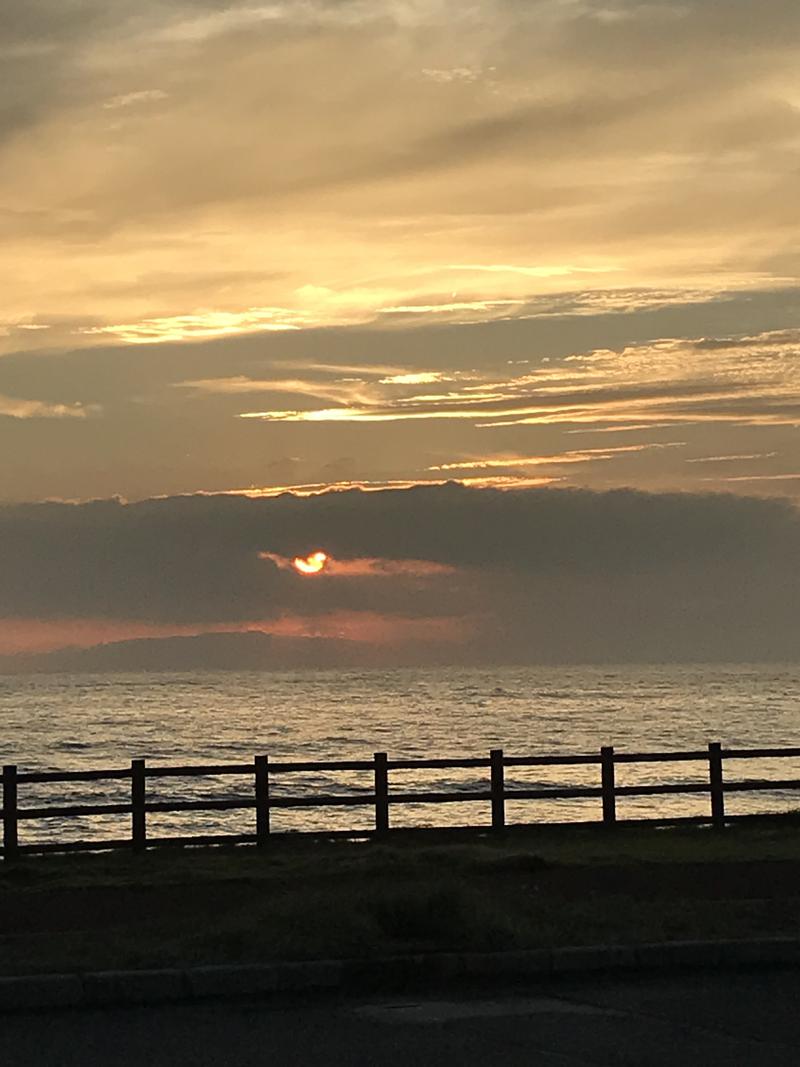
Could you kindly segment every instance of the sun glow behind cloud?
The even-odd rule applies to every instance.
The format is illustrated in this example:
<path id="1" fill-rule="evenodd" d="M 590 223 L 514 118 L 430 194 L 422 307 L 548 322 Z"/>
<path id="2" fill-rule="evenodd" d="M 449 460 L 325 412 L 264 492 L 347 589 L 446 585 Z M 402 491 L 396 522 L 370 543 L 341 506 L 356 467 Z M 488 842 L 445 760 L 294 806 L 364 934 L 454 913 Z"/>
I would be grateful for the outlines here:
<path id="1" fill-rule="evenodd" d="M 339 559 L 320 551 L 312 553 L 306 557 L 287 557 L 276 552 L 259 552 L 259 558 L 271 561 L 282 570 L 293 570 L 302 575 L 322 575 L 335 578 L 379 578 L 406 577 L 423 578 L 454 574 L 456 569 L 446 564 L 428 560 L 391 559 L 366 557 Z M 257 495 L 271 495 L 265 493 Z"/>
<path id="2" fill-rule="evenodd" d="M 321 574 L 326 568 L 329 558 L 324 551 L 318 550 L 305 557 L 294 557 L 292 561 L 292 566 L 299 574 L 307 576 Z"/>

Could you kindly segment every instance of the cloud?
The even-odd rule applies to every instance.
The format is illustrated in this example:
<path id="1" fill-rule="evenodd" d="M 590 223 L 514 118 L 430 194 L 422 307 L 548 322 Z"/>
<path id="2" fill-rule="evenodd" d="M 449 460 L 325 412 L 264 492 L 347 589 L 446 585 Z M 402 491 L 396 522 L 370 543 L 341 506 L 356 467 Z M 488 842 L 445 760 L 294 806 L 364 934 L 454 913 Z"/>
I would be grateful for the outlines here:
<path id="1" fill-rule="evenodd" d="M 478 385 L 457 384 L 444 394 L 389 394 L 336 407 L 241 412 L 239 417 L 282 422 L 384 422 L 437 419 L 467 419 L 488 427 L 517 424 L 592 423 L 603 421 L 671 423 L 728 421 L 744 425 L 793 425 L 800 421 L 800 332 L 782 331 L 717 343 L 666 339 L 613 351 L 603 350 L 570 356 L 558 364 L 543 366 L 503 381 L 484 376 Z"/>
<path id="2" fill-rule="evenodd" d="M 656 489 L 707 488 L 700 475 L 793 474 L 800 398 L 800 336 L 795 328 L 745 332 L 700 330 L 687 337 L 666 331 L 681 327 L 683 310 L 592 317 L 580 331 L 572 319 L 426 328 L 416 331 L 328 329 L 170 345 L 23 354 L 0 358 L 0 395 L 101 417 L 0 420 L 0 450 L 18 458 L 0 470 L 0 492 L 6 499 L 83 498 L 120 493 L 131 499 L 195 491 L 318 492 L 328 487 L 394 487 L 482 474 L 480 484 L 531 483 L 531 474 L 598 489 L 622 485 Z M 742 323 L 786 320 L 789 296 L 776 303 L 736 303 Z M 477 471 L 447 464 L 527 458 L 532 462 Z M 798 492 L 794 481 L 753 481 L 753 492 Z M 723 463 L 683 462 L 709 456 L 757 456 Z M 691 325 L 720 326 L 718 306 L 707 321 Z M 575 439 L 581 433 L 598 434 L 596 441 Z M 44 457 L 58 455 L 58 466 Z"/>
<path id="3" fill-rule="evenodd" d="M 350 479 L 328 480 L 323 482 L 257 486 L 229 490 L 227 495 L 244 496 L 256 499 L 278 497 L 287 493 L 300 497 L 319 496 L 334 492 L 380 492 L 386 490 L 413 489 L 419 487 L 443 486 L 453 483 L 453 479 L 443 476 L 438 478 L 424 475 L 413 479 Z M 528 488 L 560 482 L 563 478 L 542 476 L 533 478 L 523 475 L 492 475 L 481 477 L 460 477 L 457 484 L 489 488 Z"/>
<path id="4" fill-rule="evenodd" d="M 191 390 L 198 394 L 208 394 L 216 396 L 239 396 L 251 394 L 288 393 L 315 400 L 321 399 L 348 404 L 368 403 L 375 394 L 364 381 L 371 376 L 368 371 L 363 377 L 343 379 L 332 376 L 286 378 L 277 377 L 254 380 L 241 375 L 233 378 L 205 379 L 176 383 L 179 388 Z"/>
<path id="5" fill-rule="evenodd" d="M 86 418 L 92 409 L 78 403 L 70 404 L 52 404 L 37 400 L 24 399 L 0 395 L 0 417 L 6 417 L 14 419 L 43 419 Z"/>
<path id="6" fill-rule="evenodd" d="M 254 620 L 243 623 L 196 623 L 188 624 L 152 623 L 134 620 L 78 618 L 18 620 L 0 618 L 0 668 L 14 664 L 4 662 L 2 657 L 49 653 L 62 649 L 83 649 L 141 640 L 161 641 L 171 638 L 188 638 L 203 634 L 264 635 L 303 642 L 325 640 L 333 640 L 373 646 L 405 646 L 412 643 L 431 642 L 446 645 L 464 641 L 471 633 L 471 620 L 461 617 L 407 618 L 367 612 L 332 612 L 326 615 L 306 617 L 286 615 L 278 619 Z"/>
<path id="7" fill-rule="evenodd" d="M 398 576 L 422 578 L 454 573 L 454 569 L 443 563 L 426 560 L 402 560 L 371 558 L 338 559 L 327 556 L 323 569 L 315 577 L 327 581 L 331 579 L 359 577 L 385 578 Z M 295 570 L 294 558 L 264 551 L 259 557 L 272 561 L 282 570 Z"/>
<path id="8" fill-rule="evenodd" d="M 6 313 L 16 321 L 35 309 L 44 321 L 77 320 L 72 343 L 88 345 L 113 337 L 128 343 L 160 343 L 265 330 L 375 321 L 466 320 L 558 313 L 554 305 L 592 288 L 588 302 L 663 299 L 691 292 L 706 300 L 727 291 L 777 288 L 798 278 L 794 147 L 800 125 L 795 57 L 800 25 L 794 0 L 763 0 L 757 26 L 749 3 L 690 0 L 681 4 L 479 0 L 467 9 L 453 0 L 359 0 L 258 3 L 251 0 L 80 0 L 35 0 L 0 15 L 0 202 L 15 206 L 2 214 Z M 177 278 L 197 273 L 191 287 L 152 285 L 152 275 Z M 220 261 L 239 279 L 233 287 L 215 280 Z"/>
<path id="9" fill-rule="evenodd" d="M 712 480 L 719 480 L 725 482 L 791 481 L 800 481 L 800 473 L 795 472 L 791 473 L 755 474 L 748 475 L 722 476 Z"/>
<path id="10" fill-rule="evenodd" d="M 774 452 L 768 452 L 764 453 L 754 453 L 693 457 L 685 459 L 687 463 L 721 463 L 734 462 L 746 460 L 755 460 L 772 458 L 779 453 Z"/>
<path id="11" fill-rule="evenodd" d="M 618 456 L 634 454 L 656 449 L 683 447 L 686 442 L 658 442 L 648 444 L 624 445 L 600 449 L 569 450 L 558 454 L 538 456 L 486 456 L 431 466 L 430 470 L 443 472 L 498 469 L 505 470 L 543 466 L 550 467 L 568 466 L 578 464 L 600 462 L 612 459 Z"/>
<path id="12" fill-rule="evenodd" d="M 349 626 L 352 634 L 414 632 L 415 620 L 433 637 L 440 626 L 454 660 L 532 662 L 573 659 L 796 659 L 800 645 L 800 512 L 785 501 L 712 494 L 657 494 L 546 489 L 506 492 L 449 485 L 371 493 L 351 491 L 304 498 L 288 495 L 260 500 L 231 496 L 172 498 L 127 504 L 105 500 L 81 505 L 45 504 L 0 508 L 0 569 L 5 627 L 34 631 L 40 619 L 51 641 L 60 621 L 102 633 L 101 620 L 114 620 L 113 633 L 150 627 L 161 634 L 257 628 L 269 633 L 331 634 Z M 288 572 L 273 561 L 324 547 L 341 566 L 340 573 L 308 579 Z M 460 617 L 468 623 L 458 632 L 448 620 Z"/>
<path id="13" fill-rule="evenodd" d="M 145 89 L 141 90 L 136 90 L 113 97 L 103 103 L 103 107 L 108 110 L 115 110 L 143 104 L 147 104 L 157 102 L 167 98 L 168 94 L 162 90 L 158 89 Z"/>
<path id="14" fill-rule="evenodd" d="M 796 493 L 797 344 L 800 223 L 796 209 L 800 16 L 796 0 L 763 0 L 755 20 L 751 0 L 602 0 L 141 0 L 34 0 L 1 6 L 0 23 L 0 264 L 4 281 L 0 387 L 8 417 L 0 418 L 2 499 L 125 495 L 131 499 L 204 490 L 398 486 L 437 480 L 432 469 L 475 460 L 567 457 L 561 462 L 460 471 L 472 485 L 521 485 L 549 479 L 602 488 L 625 484 L 661 489 L 714 485 L 750 492 Z M 624 434 L 638 446 L 686 440 L 685 450 L 649 448 L 576 463 L 573 433 Z M 685 463 L 686 458 L 757 455 L 757 459 Z M 758 480 L 722 483 L 720 475 Z"/>
<path id="15" fill-rule="evenodd" d="M 445 381 L 452 381 L 454 377 L 438 372 L 432 372 L 427 371 L 423 372 L 397 373 L 379 380 L 379 384 L 386 385 L 409 385 L 430 384 Z"/>
<path id="16" fill-rule="evenodd" d="M 236 312 L 231 312 L 212 309 L 196 311 L 192 313 L 148 319 L 126 324 L 114 324 L 99 326 L 87 326 L 78 332 L 87 336 L 98 336 L 109 335 L 131 344 L 150 344 L 163 341 L 178 341 L 265 331 L 279 331 L 300 329 L 303 318 L 295 312 L 282 308 L 267 307 L 263 308 L 250 308 Z"/>

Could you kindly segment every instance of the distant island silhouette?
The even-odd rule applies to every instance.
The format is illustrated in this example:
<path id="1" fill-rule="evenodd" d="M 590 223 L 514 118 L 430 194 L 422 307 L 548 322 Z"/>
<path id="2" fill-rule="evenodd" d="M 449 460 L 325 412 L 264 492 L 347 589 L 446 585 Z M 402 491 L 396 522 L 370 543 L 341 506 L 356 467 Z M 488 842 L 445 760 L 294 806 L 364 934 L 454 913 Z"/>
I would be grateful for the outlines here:
<path id="1" fill-rule="evenodd" d="M 110 672 L 224 670 L 268 670 L 379 666 L 391 666 L 403 661 L 402 656 L 408 649 L 389 649 L 351 640 L 327 637 L 291 637 L 271 635 L 257 630 L 240 633 L 215 632 L 191 636 L 134 639 L 106 643 L 87 648 L 72 647 L 43 653 L 0 655 L 0 674 Z M 414 646 L 414 660 L 424 659 L 424 650 Z"/>

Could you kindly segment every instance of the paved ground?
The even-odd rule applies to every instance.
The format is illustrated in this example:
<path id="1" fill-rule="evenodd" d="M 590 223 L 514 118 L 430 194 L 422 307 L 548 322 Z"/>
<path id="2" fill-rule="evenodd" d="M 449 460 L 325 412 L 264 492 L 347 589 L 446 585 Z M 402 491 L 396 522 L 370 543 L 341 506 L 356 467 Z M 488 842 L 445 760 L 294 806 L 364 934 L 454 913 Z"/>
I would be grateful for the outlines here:
<path id="1" fill-rule="evenodd" d="M 495 1063 L 504 1067 L 659 1067 L 678 1064 L 682 1067 L 789 1067 L 800 1062 L 800 971 L 774 970 L 735 974 L 559 981 L 501 996 L 486 995 L 323 1002 L 310 1004 L 220 1003 L 166 1007 L 32 1013 L 0 1017 L 0 1048 L 3 1062 L 16 1067 L 182 1067 L 339 1065 L 343 1067 L 486 1067 Z"/>

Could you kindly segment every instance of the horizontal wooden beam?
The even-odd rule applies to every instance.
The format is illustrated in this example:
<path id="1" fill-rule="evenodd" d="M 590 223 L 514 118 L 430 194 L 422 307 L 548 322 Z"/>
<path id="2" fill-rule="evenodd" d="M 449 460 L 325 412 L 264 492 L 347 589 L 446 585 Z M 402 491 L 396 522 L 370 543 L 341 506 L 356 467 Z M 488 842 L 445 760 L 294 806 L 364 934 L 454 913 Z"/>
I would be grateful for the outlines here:
<path id="1" fill-rule="evenodd" d="M 800 748 L 766 748 L 722 749 L 723 758 L 746 759 L 777 758 L 800 758 Z"/>
<path id="2" fill-rule="evenodd" d="M 470 768 L 484 767 L 488 768 L 490 764 L 489 758 L 475 757 L 477 758 L 442 758 L 398 760 L 392 759 L 388 760 L 388 769 L 393 770 L 427 769 Z"/>
<path id="3" fill-rule="evenodd" d="M 92 804 L 56 805 L 22 808 L 18 811 L 18 820 L 30 820 L 34 819 L 78 817 L 102 815 L 129 814 L 131 810 L 131 804 L 129 800 L 128 802 L 113 804 Z"/>
<path id="4" fill-rule="evenodd" d="M 120 769 L 90 770 L 82 771 L 59 771 L 23 772 L 18 774 L 18 781 L 29 783 L 53 783 L 82 782 L 104 780 L 116 780 L 129 779 L 131 775 L 130 768 Z"/>
<path id="5" fill-rule="evenodd" d="M 579 754 L 575 755 L 531 756 L 523 757 L 504 756 L 503 762 L 506 767 L 527 766 L 567 766 L 596 765 L 600 763 L 600 754 Z"/>
<path id="6" fill-rule="evenodd" d="M 130 768 L 111 768 L 94 770 L 17 772 L 18 783 L 63 783 L 130 779 Z M 145 773 L 147 778 L 223 776 L 252 774 L 252 763 L 148 766 Z M 370 771 L 375 767 L 372 760 L 320 760 L 314 761 L 270 761 L 270 774 L 351 771 Z M 457 769 L 488 768 L 491 760 L 484 757 L 444 758 L 387 760 L 389 770 Z M 569 755 L 503 756 L 504 767 L 597 765 L 601 762 L 599 753 Z M 640 752 L 615 752 L 615 763 L 637 764 L 641 763 L 702 761 L 708 758 L 707 750 Z M 800 758 L 800 747 L 779 748 L 722 749 L 723 759 Z"/>
<path id="7" fill-rule="evenodd" d="M 679 752 L 675 751 L 668 751 L 644 753 L 621 753 L 615 750 L 615 763 L 641 763 L 707 761 L 708 757 L 708 749 Z"/>
<path id="8" fill-rule="evenodd" d="M 252 763 L 249 764 L 221 764 L 199 765 L 181 765 L 160 767 L 154 766 L 147 766 L 145 774 L 146 778 L 187 777 L 204 777 L 232 775 L 252 775 Z"/>

